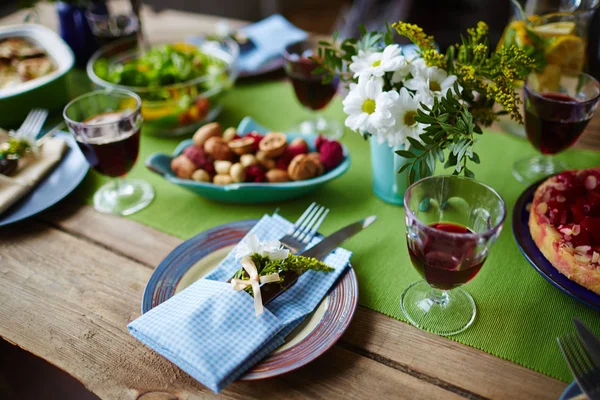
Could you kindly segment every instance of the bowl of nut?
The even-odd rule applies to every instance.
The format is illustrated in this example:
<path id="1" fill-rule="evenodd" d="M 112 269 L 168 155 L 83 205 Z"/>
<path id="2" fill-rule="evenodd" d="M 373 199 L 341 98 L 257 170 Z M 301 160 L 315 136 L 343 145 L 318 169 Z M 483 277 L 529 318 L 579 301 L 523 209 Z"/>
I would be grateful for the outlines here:
<path id="1" fill-rule="evenodd" d="M 150 155 L 146 161 L 146 166 L 169 181 L 208 199 L 221 202 L 253 204 L 275 202 L 297 198 L 314 191 L 325 183 L 337 178 L 347 171 L 350 165 L 350 159 L 347 147 L 334 140 L 329 140 L 321 136 L 274 132 L 258 124 L 249 117 L 245 117 L 237 128 L 224 128 L 216 122 L 205 125 L 196 131 L 192 139 L 185 140 L 179 144 L 172 155 L 157 153 Z"/>

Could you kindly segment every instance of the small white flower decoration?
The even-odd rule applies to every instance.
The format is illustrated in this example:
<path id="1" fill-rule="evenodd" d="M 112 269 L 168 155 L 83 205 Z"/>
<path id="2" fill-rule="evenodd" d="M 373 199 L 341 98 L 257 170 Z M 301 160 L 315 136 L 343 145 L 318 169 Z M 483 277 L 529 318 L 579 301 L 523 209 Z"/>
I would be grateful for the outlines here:
<path id="1" fill-rule="evenodd" d="M 457 76 L 453 75 L 448 75 L 446 71 L 435 66 L 422 68 L 417 66 L 416 73 L 413 78 L 408 80 L 404 83 L 405 87 L 416 92 L 425 98 L 430 97 L 438 97 L 445 96 L 449 90 L 453 91 L 453 86 L 457 79 Z"/>
<path id="2" fill-rule="evenodd" d="M 390 127 L 386 133 L 386 137 L 390 146 L 395 146 L 404 145 L 406 150 L 410 148 L 410 143 L 407 138 L 410 137 L 422 143 L 419 135 L 424 132 L 425 125 L 418 123 L 415 119 L 417 111 L 420 107 L 421 99 L 419 95 L 413 95 L 405 88 L 401 88 L 396 98 L 392 109 L 395 119 L 395 123 Z"/>
<path id="3" fill-rule="evenodd" d="M 395 122 L 391 110 L 394 104 L 392 91 L 388 92 L 383 92 L 383 82 L 379 79 L 371 78 L 364 76 L 359 77 L 358 84 L 351 86 L 350 92 L 343 101 L 343 110 L 348 116 L 345 121 L 346 126 L 355 131 L 376 134 L 380 129 L 389 127 Z"/>
<path id="4" fill-rule="evenodd" d="M 349 69 L 354 73 L 354 77 L 357 78 L 364 75 L 369 76 L 381 77 L 387 72 L 394 72 L 406 67 L 407 63 L 402 53 L 400 46 L 395 44 L 387 46 L 382 52 L 371 52 L 371 53 L 360 50 L 357 56 L 353 56 Z"/>
<path id="5" fill-rule="evenodd" d="M 243 257 L 250 256 L 255 253 L 264 256 L 268 257 L 272 260 L 282 260 L 287 258 L 289 254 L 289 250 L 285 249 L 278 240 L 272 240 L 261 242 L 255 234 L 249 234 L 246 238 L 244 242 L 240 243 L 236 249 L 235 255 L 236 259 L 242 259 Z"/>
<path id="6" fill-rule="evenodd" d="M 415 76 L 421 73 L 423 69 L 427 69 L 423 58 L 420 58 L 418 54 L 413 54 L 405 57 L 405 63 L 401 66 L 393 73 L 392 78 L 392 82 L 396 83 L 404 81 L 409 75 Z"/>

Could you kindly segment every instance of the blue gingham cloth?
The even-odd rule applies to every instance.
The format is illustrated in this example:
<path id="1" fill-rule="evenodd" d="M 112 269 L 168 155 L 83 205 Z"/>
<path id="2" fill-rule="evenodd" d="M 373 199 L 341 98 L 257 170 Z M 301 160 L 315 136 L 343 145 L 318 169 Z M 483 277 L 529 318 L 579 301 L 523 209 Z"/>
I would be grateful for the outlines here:
<path id="1" fill-rule="evenodd" d="M 275 349 L 284 343 L 286 336 L 316 307 L 348 265 L 352 253 L 339 247 L 323 261 L 335 269 L 329 273 L 306 271 L 294 285 L 267 305 L 263 314 L 254 316 L 254 298 L 244 291 L 235 292 L 227 281 L 241 266 L 235 258 L 235 249 L 222 261 L 216 269 L 181 292 L 130 323 L 128 327 L 133 336 L 178 366 L 213 391 L 218 392 Z M 250 230 L 262 241 L 282 238 L 293 224 L 278 215 L 264 217 Z M 318 243 L 317 238 L 310 244 Z"/>

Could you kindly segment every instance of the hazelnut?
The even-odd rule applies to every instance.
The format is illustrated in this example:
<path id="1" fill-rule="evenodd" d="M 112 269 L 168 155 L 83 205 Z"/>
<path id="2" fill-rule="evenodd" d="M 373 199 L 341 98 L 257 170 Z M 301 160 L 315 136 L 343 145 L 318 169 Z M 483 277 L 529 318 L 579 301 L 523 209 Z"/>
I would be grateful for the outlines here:
<path id="1" fill-rule="evenodd" d="M 216 160 L 214 164 L 215 170 L 217 174 L 222 175 L 227 175 L 230 173 L 230 169 L 232 165 L 233 164 L 229 161 L 223 160 Z"/>
<path id="2" fill-rule="evenodd" d="M 308 157 L 314 161 L 318 166 L 319 167 L 318 171 L 319 171 L 317 175 L 322 175 L 325 171 L 325 167 L 321 161 L 320 158 L 320 154 L 316 152 L 311 152 L 313 153 L 310 153 L 306 156 Z"/>
<path id="3" fill-rule="evenodd" d="M 241 155 L 251 153 L 253 149 L 254 139 L 250 137 L 244 137 L 235 139 L 228 143 L 229 148 L 237 155 Z"/>
<path id="4" fill-rule="evenodd" d="M 219 174 L 214 176 L 213 183 L 214 183 L 218 185 L 224 185 L 231 184 L 233 181 L 231 176 L 229 175 L 223 175 Z"/>
<path id="5" fill-rule="evenodd" d="M 217 160 L 224 160 L 233 161 L 234 155 L 222 138 L 218 137 L 209 137 L 204 144 L 204 148 L 205 152 L 211 155 Z"/>
<path id="6" fill-rule="evenodd" d="M 232 127 L 228 128 L 223 132 L 223 133 L 222 137 L 224 141 L 228 143 L 229 142 L 237 138 L 238 137 L 236 128 Z"/>
<path id="7" fill-rule="evenodd" d="M 261 151 L 256 152 L 256 161 L 263 167 L 268 170 L 276 167 L 276 161 L 272 159 L 266 155 L 267 154 Z"/>
<path id="8" fill-rule="evenodd" d="M 242 166 L 247 167 L 251 165 L 255 165 L 257 162 L 255 155 L 251 154 L 245 154 L 240 157 L 240 162 Z"/>
<path id="9" fill-rule="evenodd" d="M 206 171 L 202 169 L 198 169 L 192 173 L 191 177 L 194 181 L 203 182 L 211 182 L 211 178 L 210 174 Z"/>
<path id="10" fill-rule="evenodd" d="M 288 173 L 291 179 L 295 181 L 309 179 L 314 177 L 318 175 L 319 171 L 319 165 L 313 158 L 307 155 L 301 154 L 294 157 L 291 162 L 288 168 Z"/>
<path id="11" fill-rule="evenodd" d="M 287 172 L 287 171 L 280 169 L 272 169 L 268 171 L 267 170 L 266 176 L 267 180 L 272 183 L 279 182 L 286 182 L 290 181 L 290 178 Z"/>
<path id="12" fill-rule="evenodd" d="M 178 177 L 184 179 L 189 179 L 196 168 L 195 164 L 186 157 L 181 155 L 171 160 L 171 168 L 174 174 Z"/>
<path id="13" fill-rule="evenodd" d="M 197 146 L 202 147 L 207 140 L 212 137 L 220 137 L 222 134 L 222 130 L 220 124 L 216 122 L 214 122 L 205 125 L 199 128 L 196 132 L 193 137 L 194 144 Z"/>
<path id="14" fill-rule="evenodd" d="M 287 147 L 287 139 L 284 133 L 276 133 L 272 132 L 267 134 L 259 143 L 259 150 L 264 153 L 267 157 L 271 158 L 275 158 L 283 154 Z"/>
<path id="15" fill-rule="evenodd" d="M 231 166 L 229 173 L 232 178 L 233 182 L 242 182 L 244 181 L 246 176 L 245 171 L 245 167 L 240 163 L 236 163 Z"/>

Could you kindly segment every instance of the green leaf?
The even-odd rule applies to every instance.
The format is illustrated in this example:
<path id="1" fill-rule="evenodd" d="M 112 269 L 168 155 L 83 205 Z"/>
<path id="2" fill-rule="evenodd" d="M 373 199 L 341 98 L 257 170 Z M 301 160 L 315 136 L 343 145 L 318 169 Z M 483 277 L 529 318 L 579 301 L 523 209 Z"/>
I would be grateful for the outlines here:
<path id="1" fill-rule="evenodd" d="M 471 178 L 475 178 L 475 174 L 465 166 L 464 169 L 464 175 L 467 177 Z"/>
<path id="2" fill-rule="evenodd" d="M 407 150 L 397 150 L 395 153 L 402 157 L 409 159 L 411 158 L 415 158 L 418 156 Z"/>
<path id="3" fill-rule="evenodd" d="M 425 159 L 427 167 L 431 173 L 432 172 L 436 169 L 435 168 L 436 160 L 434 154 L 430 152 L 426 155 Z M 424 176 L 423 174 L 422 178 Z"/>
<path id="4" fill-rule="evenodd" d="M 477 153 L 473 153 L 471 157 L 469 157 L 474 163 L 478 164 L 480 163 L 480 159 Z"/>
<path id="5" fill-rule="evenodd" d="M 402 172 L 408 168 L 411 164 L 412 163 L 408 162 L 404 164 L 403 164 L 398 171 L 398 174 L 402 173 Z"/>
<path id="6" fill-rule="evenodd" d="M 411 147 L 413 147 L 417 149 L 418 150 L 424 151 L 425 149 L 425 147 L 417 140 L 411 137 L 407 137 L 407 139 L 411 145 Z"/>

